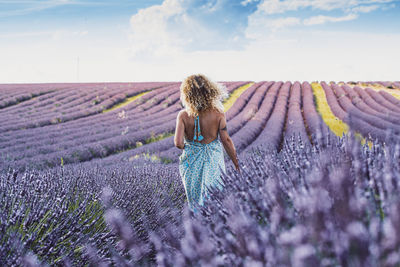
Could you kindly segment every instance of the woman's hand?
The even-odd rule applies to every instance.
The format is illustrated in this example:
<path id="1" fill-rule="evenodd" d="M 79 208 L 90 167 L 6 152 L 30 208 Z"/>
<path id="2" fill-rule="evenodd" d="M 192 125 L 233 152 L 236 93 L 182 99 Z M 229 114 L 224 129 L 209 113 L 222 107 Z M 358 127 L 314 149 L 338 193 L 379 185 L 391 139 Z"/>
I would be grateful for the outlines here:
<path id="1" fill-rule="evenodd" d="M 235 164 L 236 171 L 240 172 L 238 173 L 241 174 L 241 172 L 239 164 L 237 164 L 239 163 Z"/>
<path id="2" fill-rule="evenodd" d="M 228 133 L 226 119 L 225 114 L 225 112 L 221 118 L 219 126 L 219 132 L 221 141 L 227 153 L 235 166 L 236 170 L 240 173 L 239 161 L 238 160 L 236 150 L 232 140 L 229 135 Z"/>

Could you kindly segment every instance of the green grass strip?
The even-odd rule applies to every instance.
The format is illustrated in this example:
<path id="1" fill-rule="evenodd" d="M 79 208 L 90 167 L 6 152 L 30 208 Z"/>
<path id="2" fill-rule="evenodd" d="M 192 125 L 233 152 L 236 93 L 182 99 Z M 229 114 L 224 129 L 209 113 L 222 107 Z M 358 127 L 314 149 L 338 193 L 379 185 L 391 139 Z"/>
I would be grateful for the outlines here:
<path id="1" fill-rule="evenodd" d="M 368 88 L 372 89 L 378 92 L 380 91 L 384 91 L 390 94 L 396 98 L 400 100 L 400 89 L 390 89 L 380 84 L 373 84 L 359 83 L 354 85 L 350 84 L 346 84 L 352 88 L 356 86 L 363 88 L 363 89 Z"/>
<path id="2" fill-rule="evenodd" d="M 155 142 L 162 140 L 166 138 L 174 135 L 174 133 L 162 133 L 158 135 L 155 135 L 154 132 L 152 132 L 150 137 L 145 140 L 146 145 L 147 144 Z M 140 144 L 137 144 L 137 146 L 139 145 L 140 147 Z"/>
<path id="3" fill-rule="evenodd" d="M 319 83 L 311 83 L 312 88 L 316 101 L 316 108 L 318 112 L 321 116 L 323 121 L 330 129 L 334 134 L 340 137 L 344 134 L 348 133 L 349 129 L 348 125 L 334 115 L 327 101 L 326 95 L 324 90 Z M 360 139 L 362 144 L 365 144 L 366 140 L 360 133 L 356 132 L 355 136 Z M 372 146 L 372 142 L 368 140 L 368 144 L 371 149 Z"/>
<path id="4" fill-rule="evenodd" d="M 144 92 L 143 92 L 131 97 L 126 98 L 125 100 L 115 105 L 108 109 L 103 110 L 102 112 L 105 113 L 122 107 L 125 106 L 130 103 L 136 100 L 146 94 L 150 92 L 152 90 Z"/>
<path id="5" fill-rule="evenodd" d="M 234 90 L 234 92 L 230 94 L 230 95 L 226 101 L 224 103 L 224 111 L 226 112 L 232 107 L 235 102 L 240 96 L 243 93 L 250 87 L 255 83 L 253 82 L 246 84 Z"/>
<path id="6" fill-rule="evenodd" d="M 340 136 L 340 137 L 348 132 L 348 125 L 334 115 L 329 105 L 326 97 L 325 92 L 322 87 L 319 83 L 311 83 L 312 88 L 314 94 L 316 98 L 316 107 L 322 118 L 325 123 L 335 135 Z"/>

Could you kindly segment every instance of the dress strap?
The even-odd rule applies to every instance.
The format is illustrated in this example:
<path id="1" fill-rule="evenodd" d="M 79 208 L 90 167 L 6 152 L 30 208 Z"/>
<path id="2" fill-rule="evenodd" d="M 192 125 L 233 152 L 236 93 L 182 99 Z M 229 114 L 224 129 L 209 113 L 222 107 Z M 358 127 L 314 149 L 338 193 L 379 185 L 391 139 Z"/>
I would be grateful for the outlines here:
<path id="1" fill-rule="evenodd" d="M 197 138 L 196 133 L 197 135 L 197 130 L 196 132 L 197 126 L 197 116 L 194 121 L 194 136 L 193 140 L 196 140 Z"/>
<path id="2" fill-rule="evenodd" d="M 200 126 L 199 117 L 198 114 L 195 120 L 194 138 L 192 139 L 196 140 L 197 139 L 199 141 L 203 140 L 203 136 L 201 135 Z M 198 130 L 196 129 L 197 127 L 198 129 Z"/>

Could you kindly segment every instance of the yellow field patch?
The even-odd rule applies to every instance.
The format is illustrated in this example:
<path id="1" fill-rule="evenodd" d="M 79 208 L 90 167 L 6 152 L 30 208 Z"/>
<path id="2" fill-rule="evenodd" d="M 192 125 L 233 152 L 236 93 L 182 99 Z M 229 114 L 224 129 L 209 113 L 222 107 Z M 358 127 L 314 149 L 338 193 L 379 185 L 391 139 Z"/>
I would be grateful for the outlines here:
<path id="1" fill-rule="evenodd" d="M 128 157 L 128 161 L 133 161 L 142 158 L 150 159 L 152 162 L 167 163 L 171 163 L 172 161 L 171 159 L 163 157 L 160 157 L 154 154 L 144 153 L 145 152 Z"/>
<path id="2" fill-rule="evenodd" d="M 142 93 L 141 93 L 131 97 L 127 98 L 123 101 L 120 103 L 119 103 L 108 109 L 106 109 L 102 111 L 103 113 L 111 111 L 122 107 L 125 106 L 130 103 L 136 100 L 146 94 L 150 92 L 151 91 L 147 91 Z"/>
<path id="3" fill-rule="evenodd" d="M 243 93 L 250 87 L 255 83 L 253 82 L 252 82 L 235 89 L 233 93 L 231 93 L 227 100 L 223 103 L 224 107 L 224 111 L 226 112 L 232 107 L 235 102 L 240 96 Z"/>
<path id="4" fill-rule="evenodd" d="M 332 111 L 329 105 L 326 97 L 325 92 L 321 85 L 318 83 L 311 83 L 312 88 L 314 94 L 316 98 L 316 108 L 317 110 L 320 114 L 325 124 L 327 124 L 331 131 L 335 133 L 335 135 L 340 136 L 340 137 L 348 132 L 348 125 L 335 116 Z"/>
<path id="5" fill-rule="evenodd" d="M 150 153 L 140 153 L 142 154 L 137 154 L 133 156 L 130 156 L 128 159 L 128 161 L 132 161 L 136 159 L 139 159 L 141 157 L 149 159 L 154 162 L 157 161 L 161 161 L 161 160 L 158 156 L 149 154 Z"/>
<path id="6" fill-rule="evenodd" d="M 316 108 L 318 112 L 321 116 L 324 122 L 330 129 L 334 134 L 340 137 L 344 134 L 348 133 L 349 129 L 348 125 L 334 115 L 328 103 L 325 92 L 321 85 L 318 83 L 311 83 L 312 88 L 316 99 Z M 361 144 L 365 144 L 366 140 L 360 133 L 356 132 L 355 135 L 357 139 L 361 140 Z M 372 142 L 368 140 L 368 144 L 371 149 L 372 146 Z"/>
<path id="7" fill-rule="evenodd" d="M 400 90 L 398 89 L 390 89 L 385 87 L 385 86 L 378 84 L 374 84 L 370 85 L 365 83 L 359 83 L 355 85 L 350 84 L 346 84 L 349 85 L 351 87 L 357 86 L 364 89 L 367 88 L 367 87 L 379 92 L 380 91 L 382 90 L 390 94 L 396 98 L 400 100 Z"/>
<path id="8" fill-rule="evenodd" d="M 147 144 L 155 142 L 162 140 L 166 138 L 174 135 L 174 133 L 166 132 L 167 133 L 162 133 L 158 135 L 156 135 L 152 132 L 150 137 L 145 140 L 145 144 Z"/>

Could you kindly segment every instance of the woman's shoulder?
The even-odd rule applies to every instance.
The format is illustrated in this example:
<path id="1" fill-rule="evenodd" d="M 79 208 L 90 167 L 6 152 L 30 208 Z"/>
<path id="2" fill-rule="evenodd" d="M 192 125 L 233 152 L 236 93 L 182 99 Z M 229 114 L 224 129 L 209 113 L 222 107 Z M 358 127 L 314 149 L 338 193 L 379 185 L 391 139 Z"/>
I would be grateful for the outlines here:
<path id="1" fill-rule="evenodd" d="M 225 114 L 226 113 L 219 111 L 221 110 L 215 109 L 210 109 L 203 113 L 204 117 L 205 117 L 209 118 L 206 120 L 216 121 L 220 122 L 219 121 L 224 118 Z"/>
<path id="2" fill-rule="evenodd" d="M 199 114 L 202 115 L 210 115 L 215 116 L 215 115 L 219 116 L 223 116 L 224 112 L 222 112 L 216 108 L 210 108 L 203 111 L 200 111 Z"/>
<path id="3" fill-rule="evenodd" d="M 215 108 L 214 108 L 210 110 L 211 113 L 219 117 L 223 117 L 225 114 L 225 112 L 221 112 L 221 111 Z"/>
<path id="4" fill-rule="evenodd" d="M 189 116 L 187 111 L 184 109 L 183 109 L 179 111 L 178 116 L 178 117 L 187 118 Z"/>

